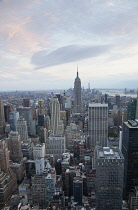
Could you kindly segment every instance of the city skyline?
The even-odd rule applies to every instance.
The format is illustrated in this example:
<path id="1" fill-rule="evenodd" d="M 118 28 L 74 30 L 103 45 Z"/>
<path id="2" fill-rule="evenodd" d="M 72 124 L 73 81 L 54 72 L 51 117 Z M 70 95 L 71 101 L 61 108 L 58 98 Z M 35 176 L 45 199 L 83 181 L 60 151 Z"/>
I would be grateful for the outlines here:
<path id="1" fill-rule="evenodd" d="M 138 47 L 138 31 L 136 26 L 138 22 L 138 16 L 137 12 L 138 6 L 137 2 L 127 0 L 124 2 L 117 0 L 93 0 L 83 1 L 77 0 L 66 2 L 63 0 L 56 1 L 42 0 L 30 1 L 7 0 L 1 0 L 0 3 L 0 43 L 1 47 L 0 54 L 0 64 L 1 62 L 0 75 L 1 79 L 0 86 L 1 91 L 14 90 L 59 89 L 66 89 L 73 88 L 73 82 L 76 75 L 78 64 L 79 73 L 83 87 L 87 88 L 89 82 L 92 88 L 137 88 L 137 83 L 138 79 L 137 72 L 138 65 L 137 61 Z"/>

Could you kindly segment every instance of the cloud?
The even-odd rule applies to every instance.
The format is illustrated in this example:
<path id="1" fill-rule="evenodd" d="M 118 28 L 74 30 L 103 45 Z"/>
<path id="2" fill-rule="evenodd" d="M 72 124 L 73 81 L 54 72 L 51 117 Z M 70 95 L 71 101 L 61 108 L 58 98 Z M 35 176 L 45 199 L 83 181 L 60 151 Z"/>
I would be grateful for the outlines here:
<path id="1" fill-rule="evenodd" d="M 47 53 L 49 52 L 44 50 L 42 51 L 36 52 L 32 57 L 32 64 L 36 65 L 38 69 L 46 67 L 58 65 L 66 63 L 68 63 L 85 59 L 92 57 L 94 57 L 106 52 L 107 51 L 108 51 L 114 46 L 108 45 L 93 46 L 77 45 L 70 45 L 68 46 L 62 47 L 52 51 L 53 52 Z"/>

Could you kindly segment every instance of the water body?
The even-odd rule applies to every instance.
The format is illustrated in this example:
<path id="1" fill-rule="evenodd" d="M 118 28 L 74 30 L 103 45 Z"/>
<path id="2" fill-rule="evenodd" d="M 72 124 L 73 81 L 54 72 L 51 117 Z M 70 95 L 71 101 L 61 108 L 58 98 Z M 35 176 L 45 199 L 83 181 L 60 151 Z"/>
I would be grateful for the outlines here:
<path id="1" fill-rule="evenodd" d="M 121 89 L 101 89 L 99 90 L 103 93 L 101 94 L 105 94 L 105 93 L 111 96 L 115 96 L 117 94 L 121 96 L 123 96 L 135 98 L 137 97 L 137 95 L 135 92 L 134 94 L 132 93 L 125 94 L 124 91 L 124 89 L 120 90 Z"/>

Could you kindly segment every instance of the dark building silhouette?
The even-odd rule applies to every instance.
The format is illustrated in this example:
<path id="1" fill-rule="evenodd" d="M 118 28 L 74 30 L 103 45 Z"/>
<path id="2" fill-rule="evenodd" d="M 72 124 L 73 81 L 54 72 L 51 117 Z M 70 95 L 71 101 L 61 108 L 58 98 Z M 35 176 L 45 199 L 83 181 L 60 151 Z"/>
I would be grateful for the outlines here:
<path id="1" fill-rule="evenodd" d="M 131 120 L 127 122 L 124 122 L 123 126 L 123 130 L 122 147 L 122 152 L 125 159 L 124 172 L 124 198 L 128 197 L 129 192 L 134 189 L 135 186 L 138 186 L 138 127 L 136 122 Z"/>

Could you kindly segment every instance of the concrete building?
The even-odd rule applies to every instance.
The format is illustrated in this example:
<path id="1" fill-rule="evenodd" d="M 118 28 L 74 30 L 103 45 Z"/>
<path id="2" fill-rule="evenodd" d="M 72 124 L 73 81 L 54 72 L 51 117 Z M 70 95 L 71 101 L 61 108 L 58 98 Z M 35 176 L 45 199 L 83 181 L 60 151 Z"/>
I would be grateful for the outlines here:
<path id="1" fill-rule="evenodd" d="M 24 99 L 23 100 L 23 107 L 30 107 L 30 99 L 28 98 Z"/>
<path id="2" fill-rule="evenodd" d="M 38 115 L 45 115 L 45 105 L 43 100 L 42 99 L 38 101 Z"/>
<path id="3" fill-rule="evenodd" d="M 65 153 L 65 136 L 49 136 L 49 137 L 46 144 L 46 154 L 53 155 L 55 159 L 55 160 L 60 159 L 62 158 L 62 154 Z"/>
<path id="4" fill-rule="evenodd" d="M 112 147 L 114 148 L 104 147 L 96 147 L 96 209 L 99 210 L 103 209 L 106 210 L 117 210 L 122 209 L 122 205 L 123 187 L 123 180 L 124 162 L 124 158 L 122 154 L 118 148 Z"/>
<path id="5" fill-rule="evenodd" d="M 74 113 L 81 113 L 82 109 L 81 98 L 81 81 L 78 74 L 78 68 L 77 71 L 77 77 L 75 78 L 74 87 Z"/>
<path id="6" fill-rule="evenodd" d="M 36 175 L 41 175 L 44 171 L 45 166 L 44 159 L 45 158 L 39 158 L 35 160 L 35 163 Z"/>
<path id="7" fill-rule="evenodd" d="M 10 151 L 10 160 L 12 160 L 14 162 L 19 162 L 23 159 L 23 155 L 21 147 L 21 143 L 20 136 L 18 133 L 19 132 L 15 132 L 11 131 L 9 135 L 8 146 L 8 147 Z"/>
<path id="8" fill-rule="evenodd" d="M 20 136 L 22 142 L 23 141 L 24 141 L 28 139 L 28 133 L 27 124 L 23 117 L 22 116 L 18 119 L 17 124 L 17 131 Z"/>
<path id="9" fill-rule="evenodd" d="M 64 126 L 62 121 L 60 119 L 60 105 L 57 97 L 53 97 L 52 99 L 51 110 L 51 135 L 54 136 L 59 135 L 63 135 L 64 130 Z"/>
<path id="10" fill-rule="evenodd" d="M 17 187 L 16 179 L 15 178 L 14 180 L 15 176 L 12 177 L 12 176 L 8 174 L 1 171 L 0 172 L 0 209 L 2 209 L 2 205 L 3 206 L 5 205 L 12 194 Z"/>
<path id="11" fill-rule="evenodd" d="M 88 132 L 89 138 L 88 143 L 89 147 L 95 147 L 96 145 L 104 147 L 105 146 L 107 146 L 108 132 L 108 104 L 92 103 L 89 104 L 88 117 Z"/>
<path id="12" fill-rule="evenodd" d="M 9 151 L 7 147 L 5 146 L 4 146 L 0 148 L 0 167 L 1 171 L 5 172 L 6 173 L 10 172 L 9 171 Z"/>
<path id="13" fill-rule="evenodd" d="M 45 144 L 43 143 L 41 144 L 37 144 L 37 145 L 33 147 L 33 158 L 35 159 L 40 158 L 44 158 L 45 156 Z"/>
<path id="14" fill-rule="evenodd" d="M 124 156 L 125 160 L 124 175 L 124 198 L 128 197 L 130 191 L 133 190 L 135 186 L 138 186 L 138 126 L 136 122 L 132 120 L 127 121 L 129 122 L 124 122 L 123 127 L 122 147 L 122 152 Z"/>
<path id="15" fill-rule="evenodd" d="M 32 119 L 32 114 L 31 107 L 18 107 L 17 110 L 19 112 L 19 116 L 22 116 L 25 120 L 27 123 L 28 132 L 30 135 L 30 127 Z"/>
<path id="16" fill-rule="evenodd" d="M 4 133 L 5 120 L 4 111 L 4 105 L 2 100 L 0 100 L 0 135 L 3 135 Z"/>
<path id="17" fill-rule="evenodd" d="M 12 131 L 17 131 L 17 122 L 19 118 L 19 112 L 13 111 L 15 112 L 10 112 L 9 115 L 9 122 L 11 130 Z"/>

